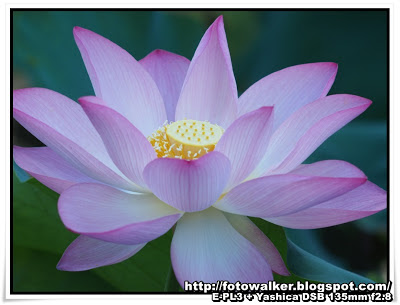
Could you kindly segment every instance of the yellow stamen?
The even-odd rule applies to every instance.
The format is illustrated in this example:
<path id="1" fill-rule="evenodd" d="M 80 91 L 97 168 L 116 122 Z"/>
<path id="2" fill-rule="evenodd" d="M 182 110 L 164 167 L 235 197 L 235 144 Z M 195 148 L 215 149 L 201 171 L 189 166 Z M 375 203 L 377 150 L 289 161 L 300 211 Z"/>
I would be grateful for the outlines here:
<path id="1" fill-rule="evenodd" d="M 184 119 L 180 121 L 165 124 L 152 134 L 148 139 L 159 158 L 176 158 L 190 160 L 195 160 L 209 152 L 214 150 L 215 146 L 220 139 L 224 131 L 221 127 L 208 122 Z M 201 135 L 197 133 L 197 125 L 202 126 L 202 130 L 206 129 L 213 132 L 208 132 L 202 131 Z M 185 126 L 187 129 L 180 129 L 181 126 Z"/>

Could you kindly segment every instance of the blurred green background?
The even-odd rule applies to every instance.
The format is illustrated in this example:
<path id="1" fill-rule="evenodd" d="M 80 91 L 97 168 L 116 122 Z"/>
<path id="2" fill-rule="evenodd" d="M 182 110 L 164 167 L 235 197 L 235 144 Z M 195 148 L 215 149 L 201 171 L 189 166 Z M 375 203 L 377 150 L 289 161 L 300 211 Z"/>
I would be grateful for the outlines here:
<path id="1" fill-rule="evenodd" d="M 117 43 L 139 60 L 155 49 L 164 49 L 191 58 L 204 32 L 218 15 L 223 15 L 234 71 L 240 94 L 260 78 L 288 66 L 310 62 L 331 61 L 338 63 L 339 69 L 336 80 L 329 94 L 346 93 L 358 95 L 371 99 L 374 103 L 367 111 L 330 138 L 309 158 L 308 162 L 326 159 L 340 159 L 353 163 L 365 172 L 371 181 L 387 190 L 387 145 L 388 65 L 387 32 L 388 12 L 380 10 L 368 11 L 300 11 L 14 11 L 12 15 L 13 63 L 13 89 L 28 87 L 45 87 L 59 92 L 75 100 L 81 96 L 94 94 L 72 34 L 73 26 L 80 26 L 94 31 Z M 123 263 L 86 272 L 72 273 L 57 271 L 55 267 L 62 253 L 75 236 L 64 228 L 57 214 L 56 204 L 58 196 L 32 179 L 22 184 L 14 176 L 13 229 L 13 292 L 92 291 L 162 291 L 169 266 L 169 253 L 170 233 L 151 243 L 137 255 Z M 325 229 L 301 231 L 303 246 L 327 261 L 376 281 L 387 281 L 387 239 L 386 210 L 362 220 Z M 13 143 L 22 146 L 36 146 L 42 144 L 14 121 Z M 277 228 L 269 227 L 270 238 L 283 247 L 279 249 L 285 257 L 285 243 L 280 243 L 279 234 L 272 236 Z"/>

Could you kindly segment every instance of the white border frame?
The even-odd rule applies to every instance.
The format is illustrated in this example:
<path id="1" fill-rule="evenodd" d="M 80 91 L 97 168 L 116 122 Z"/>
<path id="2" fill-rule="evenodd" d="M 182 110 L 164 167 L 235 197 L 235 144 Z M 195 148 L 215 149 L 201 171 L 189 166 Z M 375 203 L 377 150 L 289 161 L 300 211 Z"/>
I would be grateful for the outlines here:
<path id="1" fill-rule="evenodd" d="M 5 125 L 0 124 L 3 130 L 0 134 L 4 137 L 5 149 L 1 153 L 5 160 L 3 171 L 4 175 L 2 184 L 5 197 L 5 226 L 1 227 L 0 235 L 5 237 L 5 252 L 0 252 L 0 256 L 5 263 L 4 269 L 5 273 L 3 288 L 5 288 L 3 301 L 15 299 L 46 299 L 50 300 L 59 299 L 59 303 L 70 302 L 65 299 L 82 299 L 86 302 L 91 299 L 98 304 L 108 303 L 110 299 L 118 299 L 124 302 L 132 302 L 126 298 L 143 301 L 148 300 L 161 301 L 171 304 L 204 301 L 212 302 L 209 294 L 204 296 L 198 295 L 185 296 L 173 295 L 107 295 L 84 295 L 64 294 L 50 295 L 26 294 L 22 295 L 10 294 L 10 212 L 10 150 L 10 93 L 10 73 L 12 68 L 10 58 L 10 8 L 129 8 L 178 8 L 207 8 L 212 9 L 229 8 L 236 9 L 257 8 L 261 9 L 284 8 L 319 8 L 323 9 L 334 8 L 390 8 L 390 41 L 389 45 L 390 55 L 390 77 L 389 81 L 390 87 L 389 97 L 390 101 L 390 145 L 389 149 L 390 157 L 390 225 L 389 232 L 390 276 L 393 286 L 392 292 L 396 292 L 399 285 L 394 280 L 398 274 L 398 266 L 395 271 L 394 255 L 395 251 L 394 237 L 396 233 L 394 229 L 395 217 L 394 201 L 400 201 L 400 196 L 395 194 L 395 190 L 400 188 L 394 184 L 394 180 L 396 165 L 394 158 L 395 152 L 399 153 L 399 145 L 394 138 L 394 134 L 400 134 L 400 123 L 395 123 L 395 103 L 400 101 L 400 89 L 396 88 L 394 80 L 399 78 L 400 68 L 399 61 L 394 58 L 395 52 L 400 53 L 399 39 L 394 39 L 396 34 L 400 37 L 400 2 L 395 0 L 377 3 L 378 0 L 372 1 L 353 1 L 349 3 L 345 1 L 333 1 L 321 3 L 321 1 L 307 1 L 310 3 L 303 3 L 299 0 L 285 1 L 274 3 L 269 0 L 257 1 L 250 3 L 243 3 L 235 1 L 222 1 L 210 3 L 188 3 L 181 0 L 177 0 L 169 5 L 167 0 L 151 1 L 144 3 L 133 3 L 126 0 L 120 0 L 119 4 L 100 3 L 100 1 L 87 0 L 87 3 L 54 3 L 48 0 L 39 4 L 28 0 L 23 3 L 18 3 L 12 0 L 2 6 L 5 18 L 5 29 L 2 33 L 2 41 L 5 41 L 5 66 L 3 70 L 5 74 L 1 75 L 1 82 L 5 95 L 5 116 Z"/>

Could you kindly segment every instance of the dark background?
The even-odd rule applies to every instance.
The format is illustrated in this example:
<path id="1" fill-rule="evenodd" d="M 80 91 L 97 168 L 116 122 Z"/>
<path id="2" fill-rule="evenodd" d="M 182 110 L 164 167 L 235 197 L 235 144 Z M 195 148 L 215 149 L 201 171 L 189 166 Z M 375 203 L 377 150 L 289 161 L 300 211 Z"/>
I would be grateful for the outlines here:
<path id="1" fill-rule="evenodd" d="M 354 164 L 364 171 L 370 180 L 387 190 L 388 51 L 388 12 L 383 10 L 336 10 L 290 11 L 14 11 L 12 21 L 13 88 L 44 87 L 57 91 L 75 100 L 79 97 L 94 94 L 71 31 L 75 25 L 87 28 L 108 38 L 128 51 L 138 60 L 142 58 L 155 49 L 164 49 L 191 58 L 204 32 L 217 16 L 223 15 L 234 71 L 240 94 L 259 79 L 271 73 L 292 65 L 330 60 L 339 64 L 336 80 L 329 94 L 344 93 L 359 95 L 373 101 L 371 107 L 363 114 L 327 140 L 309 159 L 307 163 L 325 159 L 341 159 Z M 104 267 L 102 272 L 69 273 L 57 271 L 55 266 L 63 251 L 74 237 L 71 232 L 64 233 L 55 209 L 50 212 L 44 209 L 38 215 L 34 204 L 23 194 L 18 194 L 14 185 L 13 243 L 14 291 L 127 291 L 130 286 L 107 281 L 109 268 L 120 267 Z M 386 210 L 365 219 L 342 225 L 318 230 L 310 230 L 306 241 L 316 247 L 321 257 L 342 267 L 377 281 L 387 280 L 387 239 Z M 36 146 L 42 144 L 14 121 L 13 143 L 22 146 Z M 56 219 L 59 230 L 46 229 L 46 224 L 39 233 L 35 219 L 50 222 Z M 56 203 L 57 195 L 50 192 L 48 200 Z M 38 190 L 30 190 L 38 197 Z M 139 258 L 140 262 L 146 261 L 145 257 Z"/>

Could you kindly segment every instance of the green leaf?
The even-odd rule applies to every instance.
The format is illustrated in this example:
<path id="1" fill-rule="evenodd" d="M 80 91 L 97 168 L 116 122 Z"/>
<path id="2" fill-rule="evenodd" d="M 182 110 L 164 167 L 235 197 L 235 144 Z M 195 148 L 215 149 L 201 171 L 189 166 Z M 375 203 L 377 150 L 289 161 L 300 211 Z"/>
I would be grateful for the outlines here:
<path id="1" fill-rule="evenodd" d="M 385 210 L 365 218 L 360 219 L 354 222 L 354 224 L 366 233 L 371 234 L 379 234 L 385 236 L 387 231 L 387 209 L 385 209 Z"/>
<path id="2" fill-rule="evenodd" d="M 77 279 L 81 278 L 83 283 L 89 282 L 87 274 L 97 279 L 98 284 L 96 289 L 102 289 L 106 287 L 126 292 L 150 292 L 163 291 L 170 264 L 169 248 L 172 237 L 172 231 L 154 241 L 150 242 L 137 254 L 124 262 L 83 272 L 73 273 L 74 278 L 70 278 L 72 273 L 57 270 L 56 265 L 62 254 L 69 244 L 75 239 L 76 235 L 66 229 L 58 216 L 57 207 L 58 194 L 52 191 L 34 179 L 21 184 L 14 173 L 13 182 L 13 244 L 15 249 L 14 253 L 14 278 L 22 268 L 26 268 L 24 276 L 18 278 L 14 288 L 20 291 L 62 291 L 66 292 L 77 291 Z M 39 283 L 33 280 L 38 270 L 34 267 L 26 269 L 27 264 L 41 266 L 41 277 L 50 279 L 47 288 L 43 281 Z M 85 285 L 79 291 L 88 291 L 95 290 L 92 285 Z"/>
<path id="3" fill-rule="evenodd" d="M 45 87 L 61 93 L 75 100 L 82 96 L 93 95 L 93 90 L 82 59 L 73 37 L 73 29 L 76 25 L 93 31 L 111 40 L 126 50 L 138 60 L 142 58 L 155 49 L 165 49 L 191 58 L 203 33 L 203 29 L 199 20 L 194 19 L 183 12 L 129 11 L 17 11 L 13 13 L 13 67 L 14 75 L 19 81 L 15 83 L 20 87 Z"/>
<path id="4" fill-rule="evenodd" d="M 289 270 L 300 277 L 316 281 L 328 283 L 341 283 L 353 281 L 357 284 L 362 283 L 374 283 L 371 280 L 336 266 L 321 258 L 313 254 L 319 249 L 312 245 L 312 240 L 310 240 L 309 235 L 304 235 L 307 231 L 299 230 L 285 229 L 288 244 L 287 259 Z"/>
<path id="5" fill-rule="evenodd" d="M 109 266 L 93 269 L 94 272 L 124 292 L 159 292 L 164 290 L 165 283 L 168 273 L 170 262 L 169 249 L 172 237 L 172 233 L 171 231 L 155 240 L 149 243 L 138 253 L 131 258 L 127 260 L 117 264 Z"/>
<path id="6" fill-rule="evenodd" d="M 24 183 L 20 183 L 14 174 L 13 181 L 13 244 L 23 247 L 41 251 L 46 251 L 55 254 L 62 254 L 68 244 L 74 240 L 76 235 L 66 229 L 58 216 L 57 207 L 58 194 L 47 188 L 35 179 L 31 179 Z"/>
<path id="7" fill-rule="evenodd" d="M 313 234 L 308 234 L 311 230 L 296 230 L 286 229 L 258 218 L 250 218 L 257 226 L 274 244 L 280 253 L 292 275 L 288 276 L 282 276 L 274 273 L 274 281 L 281 283 L 292 283 L 297 281 L 326 282 L 332 283 L 353 281 L 356 283 L 371 283 L 372 281 L 366 278 L 336 266 L 323 259 L 324 258 L 334 259 L 323 248 L 318 242 Z"/>
<path id="8" fill-rule="evenodd" d="M 169 269 L 167 278 L 165 284 L 164 291 L 167 292 L 177 292 L 182 290 L 182 289 L 179 283 L 176 278 L 172 265 L 173 264 L 171 264 Z"/>
<path id="9" fill-rule="evenodd" d="M 272 241 L 280 253 L 287 267 L 288 267 L 287 260 L 287 250 L 288 252 L 286 237 L 283 227 L 276 225 L 259 218 L 254 218 L 252 217 L 250 218 L 257 227 Z M 284 276 L 274 273 L 274 280 L 279 283 L 293 283 L 297 281 L 305 282 L 305 279 L 293 273 L 289 276 Z"/>
<path id="10" fill-rule="evenodd" d="M 237 58 L 232 58 L 236 78 L 239 82 L 238 91 L 242 92 L 255 82 L 265 76 L 281 69 L 294 65 L 306 63 L 331 61 L 338 63 L 339 67 L 338 73 L 332 89 L 329 94 L 346 93 L 358 95 L 371 99 L 373 104 L 362 117 L 370 119 L 387 119 L 387 90 L 387 75 L 388 63 L 387 27 L 388 15 L 386 11 L 259 11 L 252 14 L 243 25 L 248 22 L 255 22 L 258 29 L 256 38 L 252 38 L 250 49 Z M 246 30 L 241 36 L 234 32 L 228 36 L 229 45 L 245 36 L 250 36 L 254 33 Z M 227 28 L 232 27 L 232 23 L 239 19 L 226 21 Z"/>
<path id="11" fill-rule="evenodd" d="M 307 159 L 305 163 L 310 163 L 322 160 L 334 159 L 347 161 L 364 171 L 370 181 L 385 189 L 387 188 L 387 130 L 385 121 L 379 121 L 365 122 L 361 121 L 357 119 L 344 127 L 329 138 Z"/>
<path id="12" fill-rule="evenodd" d="M 14 293 L 23 292 L 111 292 L 119 291 L 117 289 L 90 271 L 80 272 L 62 272 L 56 269 L 55 267 L 60 257 L 47 251 L 40 251 L 13 245 L 13 280 L 12 284 Z"/>

